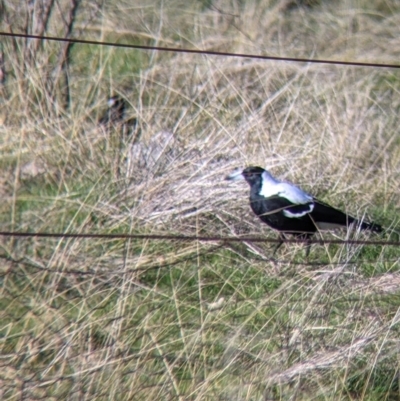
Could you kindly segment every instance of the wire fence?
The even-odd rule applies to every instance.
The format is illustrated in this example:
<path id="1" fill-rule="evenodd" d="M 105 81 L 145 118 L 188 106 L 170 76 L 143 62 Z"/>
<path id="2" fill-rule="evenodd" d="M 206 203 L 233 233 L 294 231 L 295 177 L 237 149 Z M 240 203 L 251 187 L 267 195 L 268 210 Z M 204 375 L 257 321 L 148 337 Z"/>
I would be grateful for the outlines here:
<path id="1" fill-rule="evenodd" d="M 253 237 L 216 236 L 173 235 L 167 234 L 127 234 L 85 233 L 60 233 L 38 232 L 26 232 L 0 231 L 0 236 L 9 237 L 26 237 L 49 238 L 63 238 L 67 239 L 71 238 L 80 239 L 108 239 L 115 240 L 122 239 L 162 241 L 181 241 L 186 242 L 190 241 L 201 242 L 220 242 L 227 243 L 242 242 L 265 243 L 278 244 L 282 243 L 295 244 L 313 244 L 326 245 L 330 244 L 343 245 L 385 246 L 392 246 L 396 247 L 400 246 L 400 241 L 384 240 L 368 240 L 348 239 L 344 240 L 338 239 L 310 238 L 288 238 L 282 239 L 251 236 Z"/>
<path id="2" fill-rule="evenodd" d="M 73 44 L 81 44 L 133 49 L 179 53 L 185 53 L 201 55 L 231 57 L 255 59 L 272 61 L 291 62 L 334 65 L 360 67 L 400 69 L 400 65 L 398 64 L 361 62 L 305 58 L 285 57 L 238 53 L 207 50 L 154 46 L 129 44 L 71 38 L 65 38 L 53 36 L 49 36 L 26 34 L 18 33 L 0 32 L 0 36 L 48 41 L 63 42 Z"/>
<path id="3" fill-rule="evenodd" d="M 258 237 L 208 236 L 195 236 L 160 234 L 113 234 L 91 233 L 64 233 L 30 232 L 1 231 L 0 236 L 5 237 L 29 237 L 44 238 L 109 239 L 123 239 L 161 241 L 178 241 L 187 242 L 191 241 L 200 242 L 212 242 L 233 243 L 237 242 L 264 243 L 278 244 L 282 243 L 293 244 L 312 244 L 327 245 L 331 244 L 342 245 L 385 246 L 399 247 L 400 241 L 384 240 L 359 240 L 349 239 L 343 240 L 335 239 L 313 238 L 304 239 L 302 238 L 288 238 L 282 239 Z M 287 57 L 279 57 L 263 55 L 213 51 L 209 50 L 205 50 L 141 45 L 82 39 L 76 38 L 41 35 L 1 31 L 0 36 L 6 37 L 62 42 L 73 44 L 81 44 L 97 46 L 103 46 L 141 50 L 157 51 L 226 57 L 233 57 L 275 61 L 326 64 L 345 66 L 400 69 L 400 65 L 396 64 L 375 63 L 318 59 Z"/>
<path id="4" fill-rule="evenodd" d="M 396 247 L 400 246 L 400 241 L 364 240 L 344 240 L 316 238 L 310 239 L 293 238 L 280 239 L 257 237 L 242 237 L 208 236 L 162 235 L 154 234 L 144 235 L 134 234 L 104 234 L 82 233 L 54 233 L 32 232 L 16 232 L 2 231 L 0 236 L 11 237 L 71 238 L 132 239 L 160 240 L 177 241 L 189 241 L 210 242 L 221 241 L 226 243 L 239 242 L 269 243 L 276 244 L 284 242 L 290 244 L 303 243 L 324 245 L 325 244 L 350 245 L 379 246 L 392 246 Z M 399 69 L 400 65 L 394 64 L 377 63 L 331 60 L 323 60 L 304 58 L 280 57 L 251 54 L 246 54 L 182 48 L 178 48 L 129 44 L 73 38 L 65 38 L 54 36 L 49 36 L 28 34 L 11 32 L 0 32 L 0 36 L 8 37 L 41 40 L 48 41 L 65 42 L 73 44 L 81 44 L 122 48 L 180 53 L 188 53 L 202 55 L 233 57 L 257 59 L 275 61 L 295 62 L 338 65 L 345 66 L 384 68 L 390 68 Z"/>
<path id="5" fill-rule="evenodd" d="M 327 245 L 331 244 L 342 245 L 387 246 L 396 247 L 400 246 L 400 241 L 386 240 L 368 240 L 348 239 L 344 240 L 336 239 L 312 238 L 288 238 L 282 239 L 259 237 L 205 236 L 196 236 L 161 234 L 114 234 L 92 233 L 64 233 L 30 232 L 1 231 L 0 236 L 10 237 L 62 238 L 67 239 L 71 238 L 80 239 L 122 239 L 159 241 L 206 242 L 222 242 L 223 244 L 234 243 L 262 243 L 279 244 L 283 243 L 292 244 L 312 244 Z M 104 46 L 142 50 L 157 51 L 226 57 L 232 57 L 256 59 L 274 61 L 326 64 L 345 66 L 381 68 L 388 68 L 399 69 L 400 65 L 394 64 L 360 62 L 287 57 L 280 57 L 252 54 L 247 54 L 206 50 L 140 45 L 91 40 L 63 37 L 30 34 L 0 31 L 0 36 L 18 38 L 62 42 L 73 44 L 82 44 L 98 46 Z"/>

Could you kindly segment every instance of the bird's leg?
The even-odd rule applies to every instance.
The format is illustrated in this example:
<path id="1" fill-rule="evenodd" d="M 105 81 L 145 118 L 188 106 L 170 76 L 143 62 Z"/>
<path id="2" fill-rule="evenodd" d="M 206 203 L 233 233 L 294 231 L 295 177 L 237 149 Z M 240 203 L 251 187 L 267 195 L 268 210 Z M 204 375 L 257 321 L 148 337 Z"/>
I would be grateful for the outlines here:
<path id="1" fill-rule="evenodd" d="M 307 235 L 307 233 L 303 238 L 307 239 L 306 240 L 305 244 L 306 250 L 306 258 L 308 258 L 310 253 L 311 245 L 312 244 L 311 241 L 311 235 Z"/>
<path id="2" fill-rule="evenodd" d="M 277 251 L 281 246 L 284 242 L 286 238 L 284 234 L 283 233 L 279 233 L 279 238 L 278 236 L 279 241 L 275 247 L 273 252 L 273 256 L 275 255 Z"/>

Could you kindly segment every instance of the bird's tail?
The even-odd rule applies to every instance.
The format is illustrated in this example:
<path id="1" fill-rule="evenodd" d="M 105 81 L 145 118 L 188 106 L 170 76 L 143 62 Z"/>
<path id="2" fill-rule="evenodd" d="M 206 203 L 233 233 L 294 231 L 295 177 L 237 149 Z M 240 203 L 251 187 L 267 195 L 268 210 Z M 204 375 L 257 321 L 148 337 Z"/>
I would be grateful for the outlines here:
<path id="1" fill-rule="evenodd" d="M 354 219 L 357 225 L 363 230 L 369 230 L 373 232 L 379 233 L 383 232 L 383 230 L 382 226 L 376 223 L 372 223 L 361 221 L 361 222 L 357 220 Z"/>
<path id="2" fill-rule="evenodd" d="M 315 199 L 314 208 L 312 214 L 312 218 L 314 219 L 314 223 L 320 228 L 332 228 L 340 226 L 345 227 L 353 224 L 359 226 L 363 230 L 369 230 L 373 232 L 379 233 L 383 232 L 383 228 L 378 224 L 371 222 L 360 221 L 351 216 L 324 203 L 320 201 Z"/>

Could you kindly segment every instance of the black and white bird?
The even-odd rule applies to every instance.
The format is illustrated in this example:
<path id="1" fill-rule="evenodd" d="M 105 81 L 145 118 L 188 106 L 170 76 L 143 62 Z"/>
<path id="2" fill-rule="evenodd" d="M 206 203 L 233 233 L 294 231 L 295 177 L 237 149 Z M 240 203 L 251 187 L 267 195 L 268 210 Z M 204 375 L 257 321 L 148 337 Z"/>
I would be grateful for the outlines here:
<path id="1" fill-rule="evenodd" d="M 113 95 L 107 102 L 108 108 L 99 120 L 99 125 L 103 126 L 105 129 L 110 130 L 111 127 L 118 127 L 122 128 L 123 134 L 127 138 L 134 138 L 136 141 L 140 135 L 140 130 L 138 126 L 138 121 L 136 117 L 131 118 L 127 119 L 126 114 L 127 103 L 124 99 L 117 95 Z"/>
<path id="2" fill-rule="evenodd" d="M 109 98 L 107 104 L 108 108 L 103 115 L 99 120 L 99 124 L 105 126 L 121 123 L 125 120 L 126 101 L 119 96 L 115 95 Z"/>
<path id="3" fill-rule="evenodd" d="M 285 235 L 289 234 L 302 239 L 309 240 L 313 234 L 321 230 L 328 230 L 356 225 L 362 230 L 368 230 L 379 233 L 383 231 L 380 225 L 359 220 L 315 198 L 294 185 L 274 178 L 269 172 L 260 167 L 249 166 L 243 170 L 236 170 L 225 179 L 230 180 L 245 179 L 250 186 L 250 206 L 254 213 L 265 223 L 279 232 L 280 241 L 275 250 L 276 251 L 284 241 Z M 309 243 L 306 250 L 309 254 Z"/>

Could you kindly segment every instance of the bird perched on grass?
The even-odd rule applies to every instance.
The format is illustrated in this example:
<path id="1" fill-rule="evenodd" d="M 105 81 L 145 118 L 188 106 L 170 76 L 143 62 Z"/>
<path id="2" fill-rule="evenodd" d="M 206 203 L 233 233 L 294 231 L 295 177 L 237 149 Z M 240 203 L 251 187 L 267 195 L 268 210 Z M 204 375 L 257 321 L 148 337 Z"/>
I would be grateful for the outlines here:
<path id="1" fill-rule="evenodd" d="M 125 99 L 124 99 L 117 95 L 113 95 L 107 102 L 108 108 L 99 120 L 99 124 L 109 130 L 113 126 L 117 126 L 122 127 L 124 136 L 129 137 L 134 136 L 135 138 L 138 130 L 138 120 L 134 117 L 126 120 L 126 109 L 127 105 Z"/>
<path id="2" fill-rule="evenodd" d="M 279 232 L 280 241 L 275 249 L 275 253 L 282 244 L 285 238 L 285 234 L 289 234 L 301 239 L 309 240 L 316 231 L 334 229 L 356 225 L 362 230 L 368 230 L 379 233 L 383 231 L 381 225 L 358 220 L 351 216 L 313 197 L 294 185 L 274 178 L 269 172 L 260 167 L 249 166 L 243 170 L 236 170 L 225 179 L 232 180 L 245 179 L 250 186 L 250 205 L 254 213 L 265 223 Z M 307 256 L 311 244 L 307 243 Z"/>
<path id="3" fill-rule="evenodd" d="M 124 120 L 125 116 L 126 105 L 126 101 L 116 94 L 115 96 L 110 97 L 107 103 L 108 108 L 103 115 L 99 120 L 99 124 L 102 125 L 107 126 L 107 125 L 120 123 Z"/>

